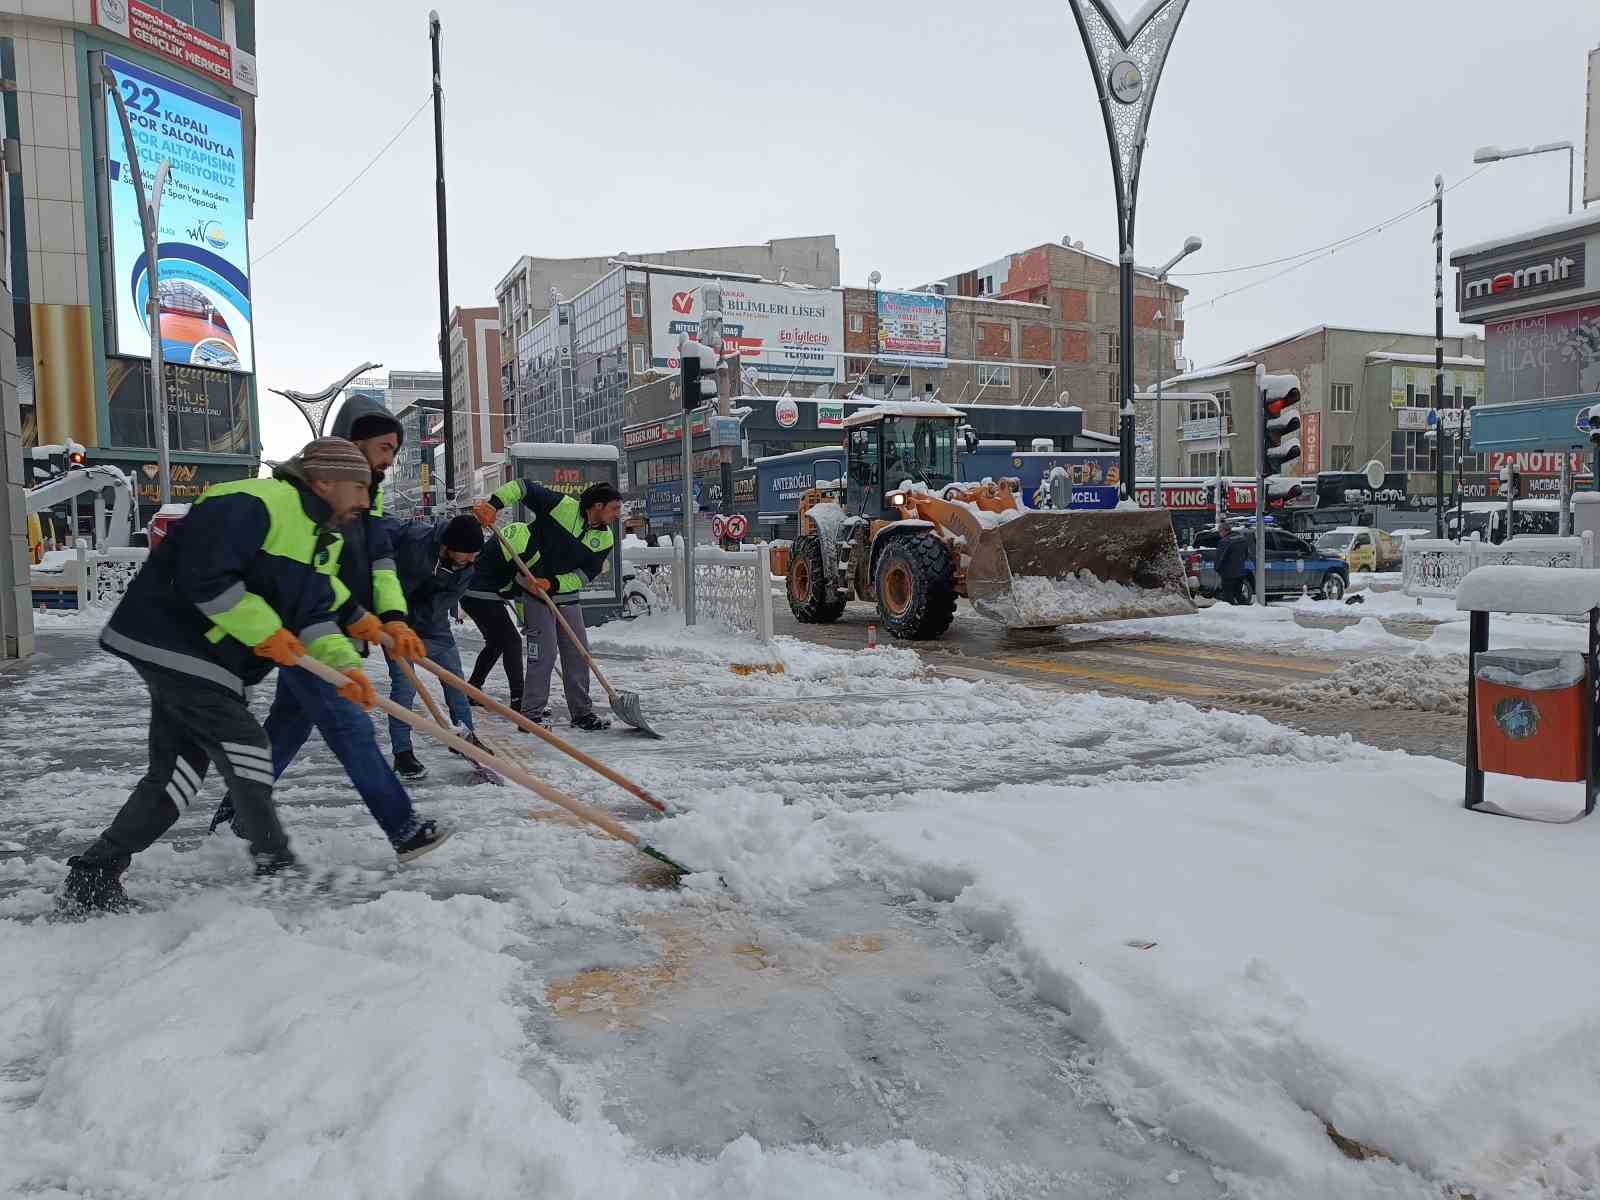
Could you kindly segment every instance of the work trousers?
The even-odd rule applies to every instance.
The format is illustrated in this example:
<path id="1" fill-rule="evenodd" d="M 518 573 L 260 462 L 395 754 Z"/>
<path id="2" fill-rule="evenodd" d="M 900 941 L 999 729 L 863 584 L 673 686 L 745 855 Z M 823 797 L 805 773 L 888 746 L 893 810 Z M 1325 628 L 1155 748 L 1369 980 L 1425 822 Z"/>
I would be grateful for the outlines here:
<path id="1" fill-rule="evenodd" d="M 240 696 L 190 677 L 136 666 L 150 692 L 149 767 L 113 821 L 78 859 L 84 864 L 126 870 L 133 855 L 151 846 L 196 798 L 209 765 L 215 763 L 227 786 L 227 800 L 235 812 L 235 825 L 257 862 L 282 863 L 293 859 L 272 799 L 273 777 L 268 737 Z"/>
<path id="2" fill-rule="evenodd" d="M 482 689 L 496 661 L 502 660 L 509 688 L 510 703 L 513 708 L 520 708 L 524 687 L 523 645 L 515 623 L 504 601 L 468 595 L 461 599 L 461 608 L 479 629 L 485 643 L 476 660 L 469 682 Z"/>
<path id="3" fill-rule="evenodd" d="M 524 602 L 524 631 L 526 638 L 526 681 L 521 712 L 535 718 L 548 707 L 552 672 L 559 653 L 565 697 L 570 720 L 575 721 L 594 710 L 589 691 L 590 673 L 588 665 L 578 647 L 560 630 L 550 608 L 543 600 L 530 596 Z M 581 605 L 573 603 L 561 606 L 562 611 L 585 652 L 588 648 L 587 633 Z"/>

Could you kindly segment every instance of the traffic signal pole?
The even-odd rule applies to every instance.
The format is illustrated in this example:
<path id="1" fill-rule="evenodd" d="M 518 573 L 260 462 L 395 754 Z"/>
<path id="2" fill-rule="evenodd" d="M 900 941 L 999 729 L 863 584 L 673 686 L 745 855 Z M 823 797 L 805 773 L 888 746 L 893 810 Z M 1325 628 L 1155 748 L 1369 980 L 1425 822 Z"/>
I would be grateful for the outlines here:
<path id="1" fill-rule="evenodd" d="M 1266 550 L 1265 527 L 1266 498 L 1267 426 L 1269 417 L 1265 389 L 1265 368 L 1259 364 L 1256 369 L 1256 383 L 1258 394 L 1257 412 L 1261 423 L 1261 435 L 1258 448 L 1255 505 L 1255 585 L 1256 603 L 1261 606 L 1266 605 Z"/>

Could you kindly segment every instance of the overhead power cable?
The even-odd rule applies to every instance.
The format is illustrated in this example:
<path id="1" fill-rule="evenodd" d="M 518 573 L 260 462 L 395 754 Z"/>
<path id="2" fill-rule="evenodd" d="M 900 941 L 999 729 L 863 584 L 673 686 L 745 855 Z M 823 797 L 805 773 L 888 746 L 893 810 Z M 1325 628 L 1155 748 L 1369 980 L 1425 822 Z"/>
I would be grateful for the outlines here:
<path id="1" fill-rule="evenodd" d="M 431 93 L 400 128 L 355 175 L 289 234 L 264 252 L 254 257 L 254 264 L 258 265 L 296 237 L 312 224 L 358 183 L 399 140 L 430 105 L 432 98 Z"/>

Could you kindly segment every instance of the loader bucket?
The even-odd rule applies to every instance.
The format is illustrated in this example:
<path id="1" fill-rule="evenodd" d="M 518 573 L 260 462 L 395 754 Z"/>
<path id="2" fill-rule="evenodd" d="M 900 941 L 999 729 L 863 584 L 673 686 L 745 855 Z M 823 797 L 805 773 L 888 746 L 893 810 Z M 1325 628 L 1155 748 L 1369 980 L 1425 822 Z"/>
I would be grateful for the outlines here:
<path id="1" fill-rule="evenodd" d="M 1004 524 L 983 530 L 972 553 L 967 575 L 967 593 L 980 613 L 1013 628 L 1043 628 L 1067 624 L 1178 615 L 1194 612 L 1168 511 L 1157 509 L 1109 511 L 1028 511 Z"/>

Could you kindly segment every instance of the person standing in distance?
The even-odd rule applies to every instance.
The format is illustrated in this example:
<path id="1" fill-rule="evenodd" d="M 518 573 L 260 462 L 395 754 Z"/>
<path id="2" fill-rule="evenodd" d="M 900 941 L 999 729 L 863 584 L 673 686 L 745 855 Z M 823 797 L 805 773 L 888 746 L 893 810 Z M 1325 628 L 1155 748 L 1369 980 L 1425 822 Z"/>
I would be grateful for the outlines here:
<path id="1" fill-rule="evenodd" d="M 259 876 L 273 874 L 295 862 L 272 800 L 273 781 L 268 737 L 247 706 L 246 692 L 276 666 L 288 670 L 306 655 L 347 675 L 335 702 L 358 714 L 376 701 L 355 650 L 339 626 L 363 616 L 334 576 L 340 540 L 335 528 L 359 517 L 369 502 L 370 471 L 364 457 L 347 441 L 325 437 L 305 446 L 295 471 L 212 486 L 205 491 L 139 570 L 99 638 L 102 648 L 132 664 L 150 691 L 149 767 L 115 818 L 88 848 L 68 860 L 69 872 L 59 901 L 62 911 L 77 915 L 130 908 L 121 880 L 134 855 L 151 846 L 195 799 L 210 764 L 217 765 Z"/>
<path id="2" fill-rule="evenodd" d="M 474 507 L 474 513 L 486 527 L 492 527 L 501 509 L 516 502 L 525 504 L 533 516 L 527 554 L 522 557 L 536 578 L 531 587 L 549 595 L 561 609 L 584 651 L 588 649 L 587 632 L 579 599 L 582 588 L 606 569 L 615 541 L 612 529 L 621 514 L 621 495 L 608 481 L 592 484 L 577 497 L 563 495 L 531 480 L 510 481 Z M 542 599 L 532 595 L 524 602 L 527 667 L 521 712 L 548 727 L 551 722 L 548 698 L 556 654 L 560 654 L 564 689 L 571 725 L 583 731 L 601 731 L 610 728 L 610 721 L 596 713 L 589 693 L 590 671 L 580 648 L 559 637 L 554 614 Z M 530 587 L 518 574 L 519 587 Z"/>

